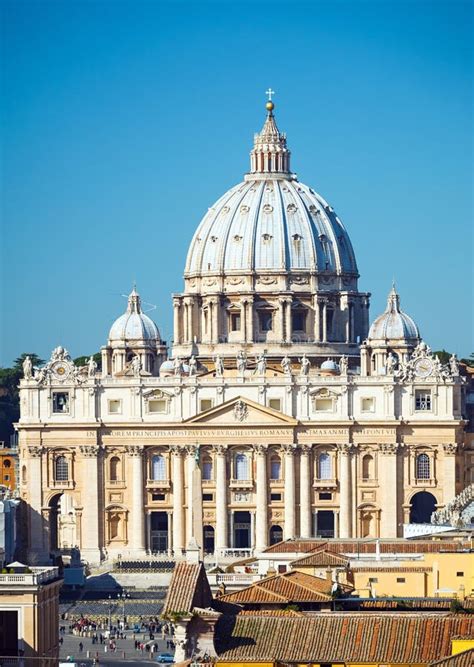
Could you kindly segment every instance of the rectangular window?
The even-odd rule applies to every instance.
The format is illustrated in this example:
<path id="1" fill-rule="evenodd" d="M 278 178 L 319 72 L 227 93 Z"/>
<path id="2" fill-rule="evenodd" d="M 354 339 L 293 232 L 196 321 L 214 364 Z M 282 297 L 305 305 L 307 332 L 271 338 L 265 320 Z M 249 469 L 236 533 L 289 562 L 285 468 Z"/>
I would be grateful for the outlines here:
<path id="1" fill-rule="evenodd" d="M 157 493 L 153 493 L 152 496 L 152 501 L 165 501 L 166 499 L 166 498 L 165 494 Z"/>
<path id="2" fill-rule="evenodd" d="M 200 407 L 200 412 L 203 412 L 212 408 L 213 406 L 213 400 L 211 399 L 201 399 L 199 403 Z"/>
<path id="3" fill-rule="evenodd" d="M 272 398 L 270 399 L 269 400 L 269 407 L 277 411 L 281 411 L 281 399 L 276 398 Z"/>
<path id="4" fill-rule="evenodd" d="M 159 413 L 167 413 L 167 399 L 152 399 L 148 401 L 148 413 L 152 414 Z"/>
<path id="5" fill-rule="evenodd" d="M 368 583 L 378 583 L 378 578 L 374 577 L 370 577 L 368 581 L 370 582 Z"/>
<path id="6" fill-rule="evenodd" d="M 202 500 L 205 502 L 212 502 L 214 498 L 213 494 L 211 493 L 203 493 L 202 496 Z"/>
<path id="7" fill-rule="evenodd" d="M 263 332 L 267 332 L 272 330 L 273 326 L 273 317 L 271 311 L 262 310 L 258 312 L 260 330 Z"/>
<path id="8" fill-rule="evenodd" d="M 458 577 L 462 577 L 464 576 L 464 572 L 462 571 L 458 571 L 457 573 L 456 571 L 456 576 Z"/>
<path id="9" fill-rule="evenodd" d="M 296 311 L 292 313 L 292 327 L 293 331 L 298 332 L 304 332 L 306 328 L 306 311 Z"/>
<path id="10" fill-rule="evenodd" d="M 315 401 L 315 407 L 316 411 L 321 412 L 333 412 L 333 399 L 331 398 L 316 398 Z"/>
<path id="11" fill-rule="evenodd" d="M 403 577 L 399 577 L 396 579 L 397 583 L 405 583 L 406 581 L 407 580 Z"/>
<path id="12" fill-rule="evenodd" d="M 319 493 L 319 500 L 332 500 L 332 494 L 327 492 L 323 492 Z"/>
<path id="13" fill-rule="evenodd" d="M 53 392 L 52 398 L 53 406 L 53 413 L 61 413 L 65 414 L 69 413 L 69 394 L 66 392 Z"/>
<path id="14" fill-rule="evenodd" d="M 109 414 L 120 414 L 122 411 L 122 401 L 118 399 L 108 400 L 108 410 Z"/>
<path id="15" fill-rule="evenodd" d="M 4 476 L 4 480 L 7 481 L 11 480 L 10 479 L 10 478 L 9 474 L 5 474 Z"/>
<path id="16" fill-rule="evenodd" d="M 230 330 L 233 332 L 240 331 L 241 327 L 241 318 L 240 313 L 231 313 L 230 316 Z"/>
<path id="17" fill-rule="evenodd" d="M 430 411 L 432 406 L 431 403 L 431 390 L 415 390 L 415 411 Z"/>
<path id="18" fill-rule="evenodd" d="M 281 501 L 282 499 L 282 494 L 280 493 L 271 493 L 270 496 L 270 500 L 273 501 Z"/>
<path id="19" fill-rule="evenodd" d="M 361 398 L 361 411 L 364 412 L 374 412 L 375 410 L 375 399 L 372 397 L 365 397 Z"/>

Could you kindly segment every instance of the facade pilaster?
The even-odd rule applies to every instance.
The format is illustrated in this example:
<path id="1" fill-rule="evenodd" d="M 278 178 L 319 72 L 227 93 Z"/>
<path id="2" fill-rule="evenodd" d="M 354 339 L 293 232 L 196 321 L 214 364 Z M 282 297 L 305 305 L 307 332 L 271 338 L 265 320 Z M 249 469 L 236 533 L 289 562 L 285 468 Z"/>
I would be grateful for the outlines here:
<path id="1" fill-rule="evenodd" d="M 44 543 L 45 532 L 43 528 L 45 522 L 42 511 L 42 459 L 45 449 L 39 445 L 33 445 L 28 447 L 28 478 L 27 482 L 28 494 L 29 528 L 29 549 L 30 555 L 40 561 L 46 558 L 49 552 L 49 545 Z"/>
<path id="2" fill-rule="evenodd" d="M 246 302 L 247 300 L 247 342 L 254 342 L 254 310 L 253 297 L 247 297 Z"/>
<path id="3" fill-rule="evenodd" d="M 132 501 L 130 511 L 129 547 L 133 554 L 138 556 L 143 554 L 145 550 L 144 513 L 143 469 L 143 455 L 144 447 L 141 445 L 129 445 L 126 449 L 130 462 L 130 473 L 132 484 Z"/>
<path id="4" fill-rule="evenodd" d="M 456 490 L 455 486 L 456 482 L 455 467 L 456 461 L 457 443 L 446 443 L 442 445 L 443 451 L 443 501 L 445 505 L 453 500 L 456 495 Z"/>
<path id="5" fill-rule="evenodd" d="M 196 506 L 195 479 L 195 472 L 197 467 L 196 460 L 199 450 L 196 445 L 187 445 L 185 450 L 186 452 L 186 476 L 187 480 L 186 489 L 186 505 L 187 509 L 186 524 L 186 545 L 194 536 L 199 544 L 203 541 L 200 536 L 194 534 L 195 514 L 200 509 Z"/>
<path id="6" fill-rule="evenodd" d="M 183 473 L 182 448 L 178 446 L 171 446 L 172 459 L 173 479 L 173 551 L 176 558 L 182 554 L 184 547 L 184 486 Z"/>
<path id="7" fill-rule="evenodd" d="M 397 491 L 398 487 L 397 470 L 397 459 L 398 443 L 384 443 L 379 445 L 379 452 L 380 460 L 378 468 L 379 474 L 381 497 L 381 515 L 380 534 L 382 538 L 393 538 L 397 537 L 397 531 L 398 523 L 397 519 L 398 505 Z"/>
<path id="8" fill-rule="evenodd" d="M 295 539 L 295 481 L 294 458 L 295 449 L 293 445 L 283 445 L 285 468 L 285 480 L 284 491 L 285 495 L 284 500 L 284 515 L 285 519 L 284 528 L 284 539 Z"/>
<path id="9" fill-rule="evenodd" d="M 213 449 L 215 455 L 216 469 L 216 526 L 215 545 L 217 553 L 222 549 L 228 548 L 228 535 L 227 492 L 226 469 L 226 450 L 224 446 L 220 445 L 216 445 Z"/>
<path id="10" fill-rule="evenodd" d="M 338 445 L 339 457 L 340 482 L 339 497 L 340 502 L 339 519 L 340 538 L 352 537 L 352 530 L 351 525 L 352 521 L 351 494 L 351 456 L 352 446 L 349 442 Z"/>
<path id="11" fill-rule="evenodd" d="M 83 503 L 82 539 L 81 540 L 81 552 L 85 560 L 91 563 L 96 564 L 100 563 L 99 530 L 99 495 L 98 472 L 99 455 L 100 449 L 98 445 L 84 445 L 78 447 L 83 459 L 82 466 L 83 478 L 87 485 L 87 497 Z"/>
<path id="12" fill-rule="evenodd" d="M 182 336 L 180 322 L 180 298 L 173 298 L 173 320 L 174 336 L 174 340 L 175 344 L 181 343 Z"/>
<path id="13" fill-rule="evenodd" d="M 285 306 L 285 339 L 287 342 L 291 342 L 292 336 L 292 318 L 291 303 L 292 305 L 291 299 L 286 299 Z"/>
<path id="14" fill-rule="evenodd" d="M 301 451 L 300 460 L 300 536 L 303 538 L 309 538 L 312 536 L 311 521 L 311 504 L 310 483 L 311 485 L 310 474 L 311 446 L 307 445 L 303 445 L 300 450 Z"/>
<path id="15" fill-rule="evenodd" d="M 265 447 L 261 445 L 255 445 L 254 450 L 256 458 L 256 526 L 255 547 L 257 551 L 261 551 L 268 546 L 268 512 L 267 489 L 267 462 L 266 458 L 267 451 Z"/>

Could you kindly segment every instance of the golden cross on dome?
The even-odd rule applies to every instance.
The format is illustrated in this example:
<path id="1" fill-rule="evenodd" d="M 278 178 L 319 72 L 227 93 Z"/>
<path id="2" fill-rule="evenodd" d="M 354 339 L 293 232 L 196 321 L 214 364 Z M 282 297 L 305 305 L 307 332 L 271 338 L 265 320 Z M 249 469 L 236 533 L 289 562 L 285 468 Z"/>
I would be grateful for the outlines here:
<path id="1" fill-rule="evenodd" d="M 265 93 L 268 97 L 268 100 L 271 101 L 272 101 L 272 95 L 276 94 L 275 93 L 270 87 Z"/>

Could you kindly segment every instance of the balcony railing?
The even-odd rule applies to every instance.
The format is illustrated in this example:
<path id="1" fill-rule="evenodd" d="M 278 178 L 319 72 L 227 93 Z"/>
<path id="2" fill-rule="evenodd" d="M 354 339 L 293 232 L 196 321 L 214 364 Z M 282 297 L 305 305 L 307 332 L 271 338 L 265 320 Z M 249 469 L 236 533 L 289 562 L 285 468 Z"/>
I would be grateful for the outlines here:
<path id="1" fill-rule="evenodd" d="M 253 480 L 245 480 L 231 479 L 230 482 L 230 488 L 233 489 L 252 489 L 253 487 Z"/>
<path id="2" fill-rule="evenodd" d="M 227 548 L 225 549 L 221 549 L 216 551 L 216 555 L 220 558 L 233 559 L 241 559 L 251 557 L 253 554 L 253 548 Z"/>
<path id="3" fill-rule="evenodd" d="M 313 488 L 317 489 L 328 488 L 336 488 L 337 486 L 337 480 L 333 478 L 327 479 L 314 478 L 313 483 Z"/>
<path id="4" fill-rule="evenodd" d="M 170 489 L 171 487 L 171 482 L 169 479 L 165 480 L 158 480 L 148 479 L 146 485 L 147 489 Z"/>
<path id="5" fill-rule="evenodd" d="M 22 585 L 27 586 L 34 586 L 49 581 L 58 577 L 59 571 L 57 567 L 50 567 L 48 568 L 40 568 L 35 571 L 32 567 L 33 571 L 28 573 L 14 573 L 0 574 L 0 587 L 5 587 Z"/>
<path id="6" fill-rule="evenodd" d="M 51 488 L 56 489 L 73 489 L 76 483 L 72 480 L 52 480 L 51 484 Z"/>

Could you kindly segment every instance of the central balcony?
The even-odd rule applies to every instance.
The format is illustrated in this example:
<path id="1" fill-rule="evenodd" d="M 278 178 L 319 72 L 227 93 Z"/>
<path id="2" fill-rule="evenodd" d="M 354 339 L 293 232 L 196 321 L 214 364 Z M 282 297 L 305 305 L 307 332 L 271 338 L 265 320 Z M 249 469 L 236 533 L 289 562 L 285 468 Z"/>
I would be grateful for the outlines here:
<path id="1" fill-rule="evenodd" d="M 168 479 L 164 480 L 160 480 L 148 479 L 146 483 L 146 488 L 149 489 L 160 489 L 169 490 L 171 487 L 171 481 Z"/>
<path id="2" fill-rule="evenodd" d="M 253 488 L 253 480 L 245 480 L 231 479 L 230 482 L 230 488 L 234 490 L 252 490 Z"/>

